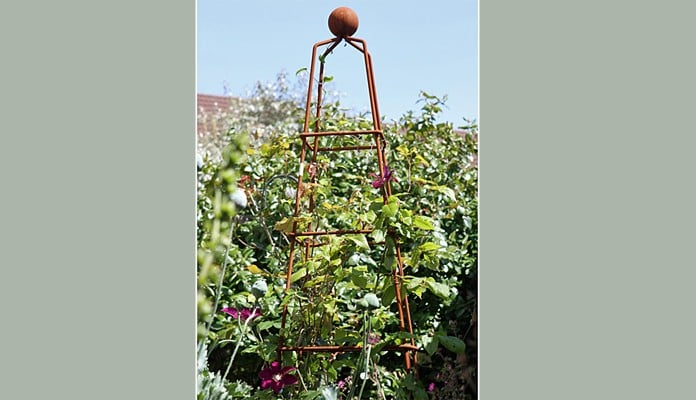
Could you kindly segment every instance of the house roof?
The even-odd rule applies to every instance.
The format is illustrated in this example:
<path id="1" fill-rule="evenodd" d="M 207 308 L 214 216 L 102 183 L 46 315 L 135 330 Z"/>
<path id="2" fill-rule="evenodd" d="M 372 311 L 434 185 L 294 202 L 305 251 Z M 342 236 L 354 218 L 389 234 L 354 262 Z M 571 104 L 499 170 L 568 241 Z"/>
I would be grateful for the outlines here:
<path id="1" fill-rule="evenodd" d="M 197 94 L 197 131 L 200 136 L 206 132 L 206 122 L 215 115 L 224 112 L 229 109 L 231 104 L 230 97 L 226 96 L 203 94 Z"/>
<path id="2" fill-rule="evenodd" d="M 230 98 L 227 96 L 214 95 L 204 94 L 197 94 L 197 107 L 199 111 L 207 112 L 220 110 L 225 109 L 229 106 L 230 102 Z"/>

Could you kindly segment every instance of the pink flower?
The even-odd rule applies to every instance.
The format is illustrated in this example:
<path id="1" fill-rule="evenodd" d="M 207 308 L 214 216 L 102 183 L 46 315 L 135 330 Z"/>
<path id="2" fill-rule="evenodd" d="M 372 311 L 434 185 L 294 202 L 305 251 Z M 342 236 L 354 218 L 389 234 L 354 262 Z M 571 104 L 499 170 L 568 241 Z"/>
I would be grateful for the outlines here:
<path id="1" fill-rule="evenodd" d="M 428 392 L 431 392 L 435 390 L 435 384 L 436 383 L 432 382 L 428 385 L 427 391 L 428 389 Z"/>
<path id="2" fill-rule="evenodd" d="M 232 316 L 233 318 L 238 319 L 245 321 L 250 318 L 252 320 L 260 316 L 261 316 L 261 310 L 258 308 L 251 310 L 247 308 L 244 308 L 240 311 L 235 308 L 225 307 L 221 311 L 226 313 Z"/>
<path id="3" fill-rule="evenodd" d="M 387 182 L 394 181 L 398 182 L 398 179 L 393 175 L 393 171 L 391 170 L 385 165 L 384 170 L 381 177 L 373 172 L 368 175 L 376 179 L 372 183 L 373 188 L 378 188 L 382 186 Z"/>
<path id="4" fill-rule="evenodd" d="M 379 343 L 380 339 L 380 335 L 376 334 L 369 334 L 367 342 L 370 344 L 374 344 L 372 345 Z"/>
<path id="5" fill-rule="evenodd" d="M 280 393 L 285 386 L 298 383 L 298 379 L 296 376 L 288 374 L 297 369 L 294 367 L 281 367 L 280 361 L 274 361 L 269 368 L 267 368 L 259 372 L 258 376 L 262 381 L 261 385 L 262 389 L 271 389 L 276 393 Z"/>
<path id="6" fill-rule="evenodd" d="M 340 380 L 337 382 L 337 386 L 339 390 L 343 391 L 347 391 L 349 388 L 352 378 L 349 376 L 344 379 L 345 380 Z"/>

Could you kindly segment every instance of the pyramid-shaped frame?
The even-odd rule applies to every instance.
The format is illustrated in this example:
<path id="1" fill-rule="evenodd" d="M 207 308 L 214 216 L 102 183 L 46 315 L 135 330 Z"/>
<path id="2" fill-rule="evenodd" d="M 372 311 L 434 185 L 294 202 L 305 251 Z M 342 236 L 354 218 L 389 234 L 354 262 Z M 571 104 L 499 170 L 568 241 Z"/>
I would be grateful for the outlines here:
<path id="1" fill-rule="evenodd" d="M 382 129 L 378 106 L 372 67 L 372 60 L 364 40 L 349 36 L 337 37 L 316 43 L 313 47 L 303 128 L 299 135 L 301 140 L 300 166 L 295 197 L 294 217 L 291 230 L 286 233 L 289 240 L 289 255 L 286 273 L 286 293 L 291 290 L 296 257 L 304 262 L 312 258 L 315 248 L 327 244 L 321 239 L 332 236 L 355 235 L 367 235 L 373 231 L 368 225 L 362 229 L 322 229 L 315 226 L 298 223 L 299 216 L 304 215 L 321 213 L 321 207 L 315 207 L 314 193 L 305 189 L 317 183 L 316 166 L 318 155 L 325 152 L 357 151 L 364 152 L 372 152 L 371 157 L 372 162 L 376 161 L 375 170 L 379 171 L 377 178 L 381 180 L 380 190 L 385 205 L 392 194 L 385 158 L 385 139 Z M 363 54 L 367 80 L 372 122 L 371 129 L 348 131 L 322 131 L 322 101 L 325 60 L 343 40 Z M 391 272 L 394 288 L 400 330 L 409 334 L 410 339 L 403 343 L 384 346 L 380 350 L 403 352 L 406 369 L 411 369 L 416 348 L 412 335 L 413 331 L 407 295 L 402 285 L 404 274 L 404 266 L 399 246 L 398 238 L 394 232 L 387 233 L 394 244 L 394 257 L 396 261 Z M 281 328 L 277 351 L 279 361 L 284 352 L 312 352 L 343 353 L 363 350 L 363 346 L 355 345 L 316 343 L 304 343 L 297 340 L 297 332 L 288 332 L 288 304 L 284 303 Z M 313 86 L 318 50 L 328 45 L 319 57 L 319 71 L 316 100 L 313 103 Z M 339 145 L 332 138 L 350 138 L 355 139 L 347 145 L 339 140 Z"/>

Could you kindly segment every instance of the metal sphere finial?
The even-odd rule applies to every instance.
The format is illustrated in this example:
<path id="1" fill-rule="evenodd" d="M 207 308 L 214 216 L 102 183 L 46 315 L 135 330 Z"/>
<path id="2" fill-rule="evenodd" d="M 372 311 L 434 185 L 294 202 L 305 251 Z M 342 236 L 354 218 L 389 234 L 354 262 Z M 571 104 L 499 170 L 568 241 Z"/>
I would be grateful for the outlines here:
<path id="1" fill-rule="evenodd" d="M 334 10 L 331 13 L 328 20 L 329 29 L 336 37 L 343 37 L 352 36 L 357 31 L 359 22 L 357 14 L 351 9 L 347 7 L 339 7 Z"/>

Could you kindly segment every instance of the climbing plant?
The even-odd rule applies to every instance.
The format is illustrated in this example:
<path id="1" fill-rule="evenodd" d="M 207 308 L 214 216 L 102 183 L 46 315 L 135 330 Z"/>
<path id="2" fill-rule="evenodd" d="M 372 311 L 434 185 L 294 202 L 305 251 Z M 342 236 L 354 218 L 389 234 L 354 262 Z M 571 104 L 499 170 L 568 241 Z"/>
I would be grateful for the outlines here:
<path id="1" fill-rule="evenodd" d="M 446 100 L 422 92 L 420 111 L 407 113 L 398 120 L 384 125 L 388 174 L 378 174 L 366 153 L 342 152 L 320 157 L 312 168 L 300 170 L 296 121 L 301 117 L 298 106 L 261 139 L 249 142 L 249 133 L 235 128 L 222 133 L 228 145 L 214 158 L 200 148 L 198 206 L 199 341 L 202 345 L 205 382 L 222 384 L 229 398 L 300 398 L 304 399 L 393 398 L 475 398 L 477 227 L 477 125 L 469 120 L 457 127 L 436 120 Z M 395 258 L 389 232 L 396 232 L 406 267 L 403 289 L 409 294 L 415 343 L 420 349 L 417 358 L 418 375 L 404 372 L 401 355 L 381 351 L 385 345 L 412 339 L 397 330 L 398 320 L 392 306 L 396 293 L 390 273 Z M 311 261 L 297 263 L 287 292 L 285 270 L 288 259 L 288 232 L 293 222 L 303 223 L 311 220 L 316 225 L 344 229 L 370 226 L 372 234 L 339 236 L 319 247 Z M 289 305 L 288 326 L 295 344 L 328 342 L 363 346 L 364 351 L 353 354 L 290 355 L 278 363 L 276 349 L 280 336 L 282 308 Z M 293 220 L 295 192 L 298 174 L 317 174 L 316 184 L 299 189 L 313 192 L 322 218 L 304 214 Z M 324 107 L 327 129 L 345 130 L 362 129 L 369 125 L 365 115 L 352 115 L 335 101 Z M 385 178 L 391 181 L 393 196 L 384 204 L 379 188 Z M 209 392 L 199 391 L 202 400 Z"/>

